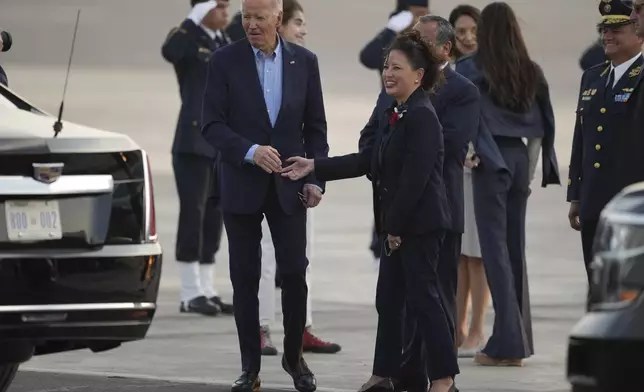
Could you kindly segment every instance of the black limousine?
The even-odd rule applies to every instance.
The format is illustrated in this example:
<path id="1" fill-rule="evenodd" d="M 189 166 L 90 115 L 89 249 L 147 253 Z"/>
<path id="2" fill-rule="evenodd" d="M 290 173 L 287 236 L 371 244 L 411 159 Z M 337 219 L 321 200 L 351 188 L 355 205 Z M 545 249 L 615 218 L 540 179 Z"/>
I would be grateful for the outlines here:
<path id="1" fill-rule="evenodd" d="M 19 365 L 34 356 L 83 349 L 99 352 L 116 348 L 125 342 L 144 339 L 155 314 L 161 273 L 162 249 L 158 241 L 155 222 L 154 196 L 149 159 L 145 151 L 125 135 L 64 122 L 62 131 L 55 136 L 54 125 L 57 119 L 32 105 L 11 90 L 0 85 L 0 392 L 4 392 L 10 385 Z"/>

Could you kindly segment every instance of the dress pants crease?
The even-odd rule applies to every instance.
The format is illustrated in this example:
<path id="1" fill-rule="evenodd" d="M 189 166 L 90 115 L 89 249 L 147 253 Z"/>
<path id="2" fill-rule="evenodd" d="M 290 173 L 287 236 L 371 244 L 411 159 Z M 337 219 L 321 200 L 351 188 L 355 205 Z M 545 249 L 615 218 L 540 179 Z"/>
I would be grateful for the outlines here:
<path id="1" fill-rule="evenodd" d="M 261 350 L 258 291 L 261 272 L 261 257 L 262 219 L 266 217 L 275 249 L 276 262 L 280 269 L 282 280 L 282 307 L 284 322 L 284 354 L 290 367 L 295 369 L 301 357 L 302 343 L 306 320 L 306 305 L 308 293 L 306 282 L 306 270 L 308 263 L 306 256 L 306 210 L 303 205 L 301 210 L 288 216 L 283 210 L 278 199 L 273 176 L 263 207 L 258 212 L 247 214 L 224 213 L 224 220 L 229 242 L 230 275 L 234 293 L 235 315 L 241 354 L 242 370 L 258 374 L 261 368 Z"/>
<path id="2" fill-rule="evenodd" d="M 492 297 L 495 314 L 493 331 L 483 352 L 490 357 L 505 359 L 520 359 L 529 357 L 534 353 L 525 249 L 525 222 L 527 203 L 529 192 L 529 169 L 527 148 L 520 138 L 502 138 L 496 140 L 500 151 L 510 172 L 495 172 L 483 166 L 473 171 L 473 186 L 476 217 L 483 261 Z"/>
<path id="3" fill-rule="evenodd" d="M 439 259 L 437 269 L 439 291 L 444 310 L 448 320 L 451 337 L 454 342 L 454 351 L 458 352 L 455 342 L 456 338 L 456 294 L 458 279 L 458 266 L 460 254 L 462 234 L 454 232 L 447 232 L 440 248 Z M 422 337 L 417 328 L 418 323 L 409 312 L 405 311 L 404 319 L 403 348 L 403 355 L 399 379 L 412 380 L 422 384 L 429 377 L 434 377 L 431 370 L 427 372 L 429 359 L 424 355 Z"/>
<path id="4" fill-rule="evenodd" d="M 440 249 L 444 236 L 444 232 L 434 232 L 427 235 L 403 237 L 401 247 L 389 256 L 383 253 L 381 257 L 376 297 L 376 307 L 379 315 L 374 362 L 373 374 L 382 377 L 398 377 L 402 358 L 403 310 L 409 314 L 411 320 L 415 320 L 415 330 L 422 348 L 422 356 L 428 360 L 428 372 L 431 380 L 435 380 L 455 376 L 459 371 L 449 320 L 442 303 L 438 281 L 437 268 Z"/>

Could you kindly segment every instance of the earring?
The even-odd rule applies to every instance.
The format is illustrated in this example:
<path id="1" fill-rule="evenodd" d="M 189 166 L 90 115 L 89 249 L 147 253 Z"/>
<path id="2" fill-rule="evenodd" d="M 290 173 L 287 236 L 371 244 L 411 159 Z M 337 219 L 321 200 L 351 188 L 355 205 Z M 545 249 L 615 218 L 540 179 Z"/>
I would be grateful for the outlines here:
<path id="1" fill-rule="evenodd" d="M 418 84 L 420 82 L 417 80 L 415 80 L 415 83 Z"/>

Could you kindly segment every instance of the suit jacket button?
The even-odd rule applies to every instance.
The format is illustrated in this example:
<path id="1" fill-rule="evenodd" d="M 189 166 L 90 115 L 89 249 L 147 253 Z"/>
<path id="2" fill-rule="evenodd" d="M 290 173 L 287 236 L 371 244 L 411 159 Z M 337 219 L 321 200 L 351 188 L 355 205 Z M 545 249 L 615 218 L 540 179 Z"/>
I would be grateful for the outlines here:
<path id="1" fill-rule="evenodd" d="M 599 144 L 598 143 L 595 147 L 595 148 L 598 152 L 601 148 L 601 145 Z"/>
<path id="2" fill-rule="evenodd" d="M 596 168 L 600 168 L 600 163 L 596 162 L 594 164 L 595 169 Z"/>
<path id="3" fill-rule="evenodd" d="M 193 121 L 192 124 L 193 126 L 197 126 L 198 125 L 198 121 Z"/>
<path id="4" fill-rule="evenodd" d="M 598 126 L 597 129 L 598 132 L 602 132 L 604 128 L 602 127 L 604 126 Z"/>

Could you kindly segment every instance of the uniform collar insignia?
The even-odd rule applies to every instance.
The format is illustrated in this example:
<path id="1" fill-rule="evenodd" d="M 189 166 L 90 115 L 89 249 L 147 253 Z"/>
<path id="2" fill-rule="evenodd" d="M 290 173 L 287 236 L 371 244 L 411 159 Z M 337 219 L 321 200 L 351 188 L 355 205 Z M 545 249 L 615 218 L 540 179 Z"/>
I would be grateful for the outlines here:
<path id="1" fill-rule="evenodd" d="M 642 71 L 642 66 L 638 66 L 634 68 L 629 72 L 629 78 L 632 78 L 638 76 Z"/>

